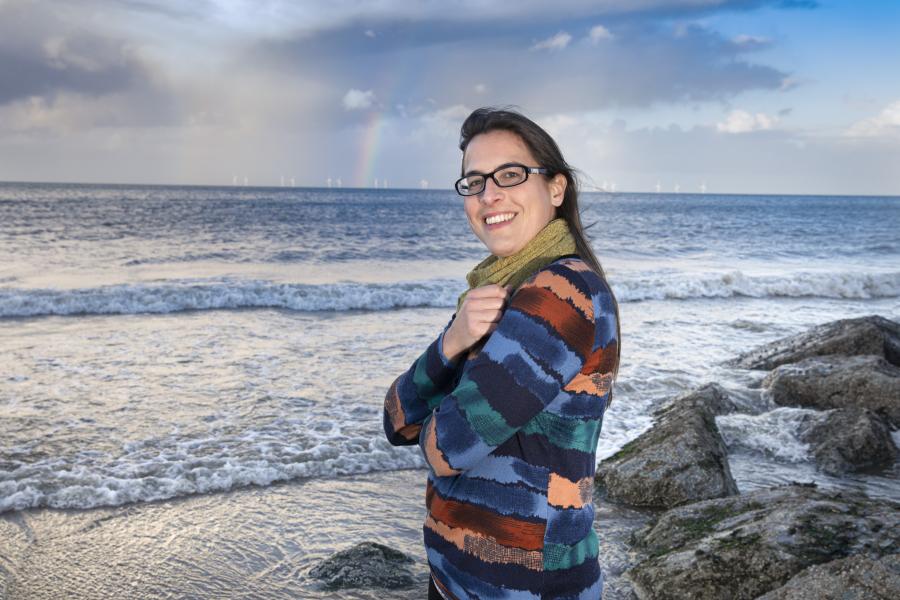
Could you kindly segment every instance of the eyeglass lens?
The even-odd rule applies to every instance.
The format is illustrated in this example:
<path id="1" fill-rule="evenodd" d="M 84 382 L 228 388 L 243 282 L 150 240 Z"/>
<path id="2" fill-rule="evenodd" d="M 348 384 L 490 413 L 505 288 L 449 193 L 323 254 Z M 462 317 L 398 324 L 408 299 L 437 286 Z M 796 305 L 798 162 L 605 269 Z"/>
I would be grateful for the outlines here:
<path id="1" fill-rule="evenodd" d="M 526 172 L 524 168 L 519 166 L 509 166 L 494 172 L 492 177 L 499 187 L 509 187 L 517 185 L 523 182 L 526 177 Z M 486 179 L 486 175 L 472 175 L 461 180 L 458 185 L 459 191 L 465 195 L 472 195 L 480 193 L 484 188 Z"/>

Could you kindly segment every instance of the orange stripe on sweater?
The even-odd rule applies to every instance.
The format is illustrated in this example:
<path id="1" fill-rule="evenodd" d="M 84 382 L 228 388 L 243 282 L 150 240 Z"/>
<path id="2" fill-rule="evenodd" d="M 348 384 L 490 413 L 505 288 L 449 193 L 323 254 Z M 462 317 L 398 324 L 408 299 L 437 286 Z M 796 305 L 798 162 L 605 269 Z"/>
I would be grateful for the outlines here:
<path id="1" fill-rule="evenodd" d="M 511 304 L 515 308 L 548 322 L 558 333 L 564 342 L 585 358 L 590 354 L 593 346 L 594 328 L 593 322 L 588 320 L 567 301 L 559 297 L 553 291 L 543 288 L 529 287 L 520 289 L 515 295 Z"/>
<path id="2" fill-rule="evenodd" d="M 436 417 L 432 417 L 427 426 L 425 433 L 425 458 L 434 471 L 437 476 L 450 476 L 459 474 L 461 471 L 452 468 L 437 445 L 436 421 Z"/>
<path id="3" fill-rule="evenodd" d="M 468 504 L 451 500 L 446 500 L 435 494 L 431 499 L 429 511 L 434 518 L 454 528 L 463 528 L 490 537 L 503 546 L 520 548 L 526 550 L 538 550 L 542 548 L 546 525 L 542 523 L 534 523 L 503 515 Z"/>
<path id="4" fill-rule="evenodd" d="M 435 519 L 430 515 L 426 517 L 425 526 L 431 529 L 437 534 L 464 552 L 474 556 L 483 561 L 491 563 L 512 564 L 520 565 L 532 570 L 539 571 L 543 570 L 543 555 L 541 551 L 529 550 L 502 545 L 496 541 L 477 532 L 463 528 L 451 527 Z"/>
<path id="5" fill-rule="evenodd" d="M 551 473 L 548 486 L 548 502 L 552 505 L 565 508 L 580 508 L 592 501 L 593 489 L 593 478 L 589 476 L 576 481 L 572 481 L 565 477 L 555 473 Z"/>
<path id="6" fill-rule="evenodd" d="M 538 272 L 538 274 L 534 280 L 534 285 L 549 289 L 558 296 L 569 301 L 580 310 L 589 320 L 593 321 L 593 304 L 591 299 L 564 277 L 551 271 L 545 271 Z"/>

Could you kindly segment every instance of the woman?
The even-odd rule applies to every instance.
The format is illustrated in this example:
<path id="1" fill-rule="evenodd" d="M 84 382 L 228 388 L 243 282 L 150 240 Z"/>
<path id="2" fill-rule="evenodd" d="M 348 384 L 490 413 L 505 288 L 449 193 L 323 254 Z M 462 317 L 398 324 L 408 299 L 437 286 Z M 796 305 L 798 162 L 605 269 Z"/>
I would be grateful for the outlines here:
<path id="1" fill-rule="evenodd" d="M 584 236 L 578 215 L 576 179 L 552 138 L 535 123 L 516 112 L 483 108 L 472 112 L 461 129 L 462 177 L 457 183 L 471 229 L 492 254 L 467 275 L 469 286 L 446 329 L 390 388 L 385 400 L 384 425 L 388 440 L 395 445 L 419 444 L 429 467 L 424 538 L 431 574 L 429 598 L 600 598 L 603 582 L 593 521 L 592 493 L 597 441 L 620 361 L 618 306 L 598 262 Z"/>

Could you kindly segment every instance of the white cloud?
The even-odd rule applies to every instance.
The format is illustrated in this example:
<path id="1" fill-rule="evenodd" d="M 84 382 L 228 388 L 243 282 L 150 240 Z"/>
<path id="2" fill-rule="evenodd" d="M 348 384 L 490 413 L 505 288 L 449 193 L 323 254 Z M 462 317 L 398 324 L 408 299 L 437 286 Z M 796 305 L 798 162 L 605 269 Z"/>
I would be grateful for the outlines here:
<path id="1" fill-rule="evenodd" d="M 740 34 L 731 39 L 733 43 L 745 49 L 762 47 L 770 44 L 772 41 L 765 37 L 746 34 Z"/>
<path id="2" fill-rule="evenodd" d="M 375 101 L 375 93 L 371 90 L 364 91 L 356 89 L 350 89 L 343 98 L 342 103 L 346 110 L 359 110 L 371 107 Z"/>
<path id="3" fill-rule="evenodd" d="M 372 38 L 376 37 L 376 35 L 374 31 L 370 29 L 367 29 L 364 33 L 364 35 L 370 38 Z"/>
<path id="4" fill-rule="evenodd" d="M 551 37 L 543 40 L 535 44 L 532 48 L 534 50 L 562 50 L 568 45 L 572 38 L 572 36 L 566 32 L 561 31 Z"/>
<path id="5" fill-rule="evenodd" d="M 718 132 L 737 134 L 761 130 L 770 130 L 777 122 L 779 118 L 761 113 L 753 114 L 743 110 L 737 109 L 730 112 L 727 116 L 724 122 L 720 122 L 715 125 Z"/>
<path id="6" fill-rule="evenodd" d="M 487 86 L 483 83 L 479 83 L 474 86 L 475 93 L 482 94 L 487 91 Z"/>
<path id="7" fill-rule="evenodd" d="M 599 24 L 591 28 L 589 33 L 589 37 L 592 43 L 596 44 L 604 40 L 611 40 L 613 37 L 612 33 L 605 27 Z"/>
<path id="8" fill-rule="evenodd" d="M 900 100 L 897 100 L 887 106 L 876 116 L 856 123 L 848 129 L 847 135 L 853 137 L 891 137 L 895 136 L 900 137 Z"/>

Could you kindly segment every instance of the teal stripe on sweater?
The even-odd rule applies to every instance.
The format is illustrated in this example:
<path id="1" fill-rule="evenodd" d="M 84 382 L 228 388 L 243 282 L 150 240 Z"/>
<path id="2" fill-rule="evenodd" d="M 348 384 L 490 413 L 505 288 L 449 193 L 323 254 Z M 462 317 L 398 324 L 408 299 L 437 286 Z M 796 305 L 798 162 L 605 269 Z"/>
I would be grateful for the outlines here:
<path id="1" fill-rule="evenodd" d="M 561 448 L 578 450 L 591 453 L 595 451 L 601 425 L 600 421 L 595 419 L 589 420 L 583 420 L 575 418 L 569 418 L 547 412 L 541 412 L 525 425 L 523 429 L 524 433 L 545 435 L 551 443 Z"/>
<path id="2" fill-rule="evenodd" d="M 480 391 L 476 382 L 464 376 L 453 393 L 457 399 L 460 409 L 464 412 L 466 419 L 472 428 L 486 444 L 493 446 L 503 442 L 515 433 L 515 429 L 508 425 L 502 415 L 493 409 Z"/>
<path id="3" fill-rule="evenodd" d="M 595 559 L 599 552 L 599 545 L 596 533 L 592 530 L 586 538 L 574 545 L 557 544 L 545 543 L 543 558 L 544 570 L 554 570 L 567 569 L 581 564 L 590 559 Z"/>

